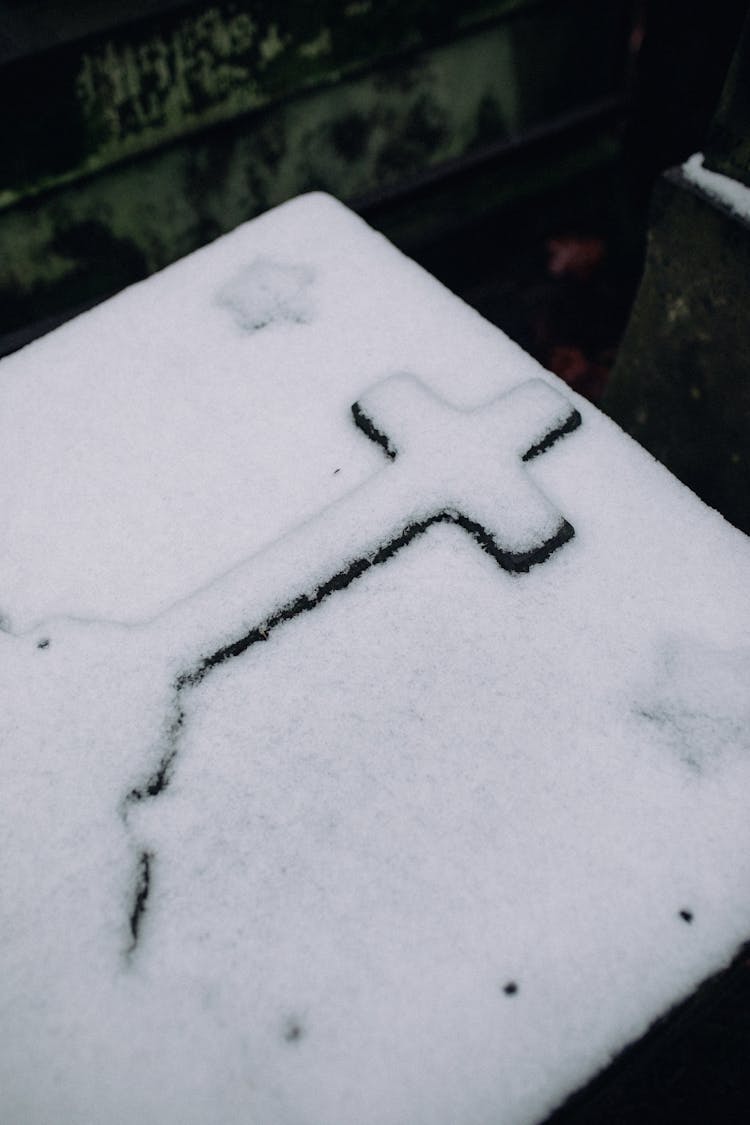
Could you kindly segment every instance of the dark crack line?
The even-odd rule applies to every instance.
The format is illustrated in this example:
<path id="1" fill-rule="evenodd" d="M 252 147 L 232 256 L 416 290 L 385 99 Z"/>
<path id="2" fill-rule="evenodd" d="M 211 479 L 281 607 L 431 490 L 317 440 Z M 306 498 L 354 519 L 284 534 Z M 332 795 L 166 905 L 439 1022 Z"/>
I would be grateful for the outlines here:
<path id="1" fill-rule="evenodd" d="M 176 694 L 175 701 L 175 714 L 166 734 L 165 747 L 156 769 L 141 786 L 134 787 L 126 796 L 121 812 L 126 831 L 128 830 L 128 813 L 130 806 L 156 797 L 167 788 L 171 780 L 178 752 L 178 740 L 186 717 Z M 134 890 L 129 918 L 130 939 L 125 952 L 126 961 L 131 961 L 137 949 L 141 933 L 141 924 L 146 911 L 152 884 L 153 866 L 155 854 L 152 850 L 141 849 L 137 854 L 133 882 Z"/>
<path id="2" fill-rule="evenodd" d="M 168 785 L 171 779 L 174 764 L 177 754 L 177 746 L 179 738 L 185 719 L 185 714 L 177 699 L 176 706 L 176 714 L 170 725 L 165 739 L 166 747 L 160 759 L 156 769 L 142 785 L 132 789 L 126 799 L 126 804 L 139 802 L 146 799 L 158 796 Z M 179 693 L 180 687 L 178 683 L 175 688 Z"/>
<path id="3" fill-rule="evenodd" d="M 533 550 L 516 554 L 502 550 L 484 527 L 457 512 L 443 511 L 425 520 L 410 524 L 398 535 L 372 554 L 353 560 L 345 570 L 339 572 L 309 593 L 301 595 L 280 609 L 263 623 L 228 645 L 201 659 L 195 668 L 180 675 L 175 684 L 178 692 L 185 687 L 198 685 L 211 669 L 244 652 L 253 645 L 266 640 L 277 626 L 313 609 L 333 593 L 345 589 L 370 568 L 385 563 L 405 546 L 434 525 L 440 523 L 453 523 L 467 531 L 487 553 L 491 555 L 502 569 L 510 573 L 527 573 L 532 567 L 545 561 L 561 546 L 574 537 L 574 529 L 566 520 L 562 521 L 555 535 Z"/>
<path id="4" fill-rule="evenodd" d="M 423 520 L 410 523 L 397 535 L 372 553 L 358 558 L 311 591 L 300 595 L 233 642 L 200 659 L 192 669 L 183 672 L 174 680 L 175 714 L 166 736 L 166 747 L 155 770 L 141 786 L 134 787 L 127 796 L 125 815 L 127 819 L 127 805 L 155 798 L 169 786 L 173 775 L 186 714 L 180 702 L 180 695 L 186 689 L 197 686 L 212 669 L 243 653 L 256 643 L 265 641 L 276 627 L 314 608 L 336 591 L 345 589 L 371 567 L 385 563 L 416 538 L 437 523 L 453 523 L 465 530 L 509 574 L 528 573 L 532 566 L 545 562 L 556 550 L 574 537 L 574 527 L 563 518 L 555 534 L 536 547 L 524 552 L 512 552 L 503 549 L 485 527 L 456 510 L 445 509 Z M 154 852 L 143 850 L 138 855 L 134 899 L 129 921 L 132 940 L 127 952 L 132 956 L 138 944 L 141 924 L 150 891 Z M 573 410 L 563 423 L 552 430 L 522 455 L 521 460 L 527 462 L 548 449 L 558 440 L 578 428 L 582 420 L 579 411 Z M 380 432 L 356 402 L 352 407 L 353 420 L 366 436 L 380 445 L 392 461 L 398 453 L 385 434 Z"/>
<path id="5" fill-rule="evenodd" d="M 397 450 L 391 443 L 388 437 L 377 428 L 369 417 L 364 412 L 358 402 L 355 402 L 351 408 L 354 421 L 358 428 L 370 439 L 381 446 L 390 460 L 394 460 L 397 454 Z"/>
<path id="6" fill-rule="evenodd" d="M 574 409 L 561 425 L 552 429 L 537 443 L 531 446 L 521 457 L 522 462 L 527 462 L 535 458 L 547 450 L 562 437 L 575 431 L 582 424 L 582 417 L 579 411 Z"/>
<path id="7" fill-rule="evenodd" d="M 132 955 L 138 944 L 141 926 L 146 909 L 152 881 L 152 874 L 153 854 L 148 851 L 142 851 L 139 855 L 137 864 L 134 894 L 129 920 L 131 941 L 127 951 L 128 955 Z"/>
<path id="8" fill-rule="evenodd" d="M 390 559 L 402 548 L 433 525 L 442 522 L 454 523 L 464 529 L 508 574 L 528 573 L 532 566 L 545 562 L 556 550 L 574 537 L 574 527 L 563 518 L 554 535 L 537 547 L 524 552 L 512 552 L 503 549 L 485 527 L 457 511 L 443 510 L 424 520 L 408 524 L 401 532 L 373 553 L 353 560 L 348 566 L 308 593 L 301 595 L 281 608 L 264 622 L 230 644 L 201 659 L 195 668 L 180 675 L 175 685 L 178 692 L 185 686 L 198 684 L 210 669 L 244 652 L 254 644 L 267 640 L 272 630 L 280 624 L 314 608 L 332 593 L 346 588 L 372 566 L 380 565 Z M 522 461 L 529 461 L 548 449 L 561 438 L 574 431 L 581 425 L 582 419 L 579 411 L 573 410 L 568 417 L 522 455 Z M 356 425 L 370 438 L 381 445 L 391 460 L 398 455 L 386 436 L 377 429 L 358 403 L 353 403 L 352 412 Z"/>

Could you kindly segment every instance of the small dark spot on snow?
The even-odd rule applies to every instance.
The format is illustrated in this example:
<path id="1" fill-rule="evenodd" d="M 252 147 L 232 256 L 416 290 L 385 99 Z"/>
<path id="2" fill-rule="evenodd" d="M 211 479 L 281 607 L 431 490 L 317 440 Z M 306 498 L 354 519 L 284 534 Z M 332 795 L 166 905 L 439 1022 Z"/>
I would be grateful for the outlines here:
<path id="1" fill-rule="evenodd" d="M 45 649 L 49 647 L 50 643 L 50 638 L 41 638 L 37 643 L 37 649 Z"/>
<path id="2" fill-rule="evenodd" d="M 336 468 L 333 472 L 333 475 L 335 475 L 339 473 L 341 471 L 340 468 Z"/>
<path id="3" fill-rule="evenodd" d="M 284 1028 L 283 1035 L 284 1040 L 289 1043 L 295 1043 L 300 1041 L 304 1035 L 304 1028 L 299 1020 L 292 1018 L 287 1021 Z"/>
<path id="4" fill-rule="evenodd" d="M 683 909 L 678 912 L 680 917 L 685 923 L 690 924 L 692 923 L 694 917 L 692 911 L 685 909 Z"/>
<path id="5" fill-rule="evenodd" d="M 510 996 L 515 995 L 518 991 L 518 984 L 514 981 L 508 981 L 503 987 L 503 991 L 506 995 Z"/>

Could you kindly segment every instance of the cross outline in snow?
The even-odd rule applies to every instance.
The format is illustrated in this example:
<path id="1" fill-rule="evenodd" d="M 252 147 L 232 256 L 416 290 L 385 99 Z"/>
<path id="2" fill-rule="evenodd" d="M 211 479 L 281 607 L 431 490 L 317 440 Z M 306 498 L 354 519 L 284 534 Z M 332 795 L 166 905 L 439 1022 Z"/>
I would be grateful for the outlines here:
<path id="1" fill-rule="evenodd" d="M 391 527 L 366 532 L 367 543 L 351 553 L 344 567 L 313 589 L 284 602 L 238 640 L 220 646 L 177 679 L 177 689 L 200 682 L 211 668 L 241 653 L 257 641 L 264 641 L 278 624 L 312 608 L 336 590 L 343 589 L 373 565 L 379 565 L 436 522 L 451 522 L 465 529 L 508 573 L 527 573 L 531 567 L 547 560 L 556 550 L 574 537 L 574 529 L 525 472 L 524 465 L 580 426 L 582 417 L 563 395 L 542 379 L 529 380 L 469 411 L 449 405 L 413 375 L 389 375 L 360 397 L 351 407 L 354 422 L 366 436 L 380 445 L 396 469 L 425 451 L 442 474 L 455 460 L 455 452 L 423 438 L 423 427 L 392 423 L 390 399 L 414 399 L 439 429 L 462 429 L 465 440 L 479 440 L 487 456 L 474 459 L 487 464 L 472 504 L 468 507 L 445 481 L 442 500 L 413 518 L 394 516 L 386 493 L 392 490 L 391 469 L 377 474 L 294 532 L 276 541 L 271 548 L 283 549 L 284 542 L 305 535 L 305 529 L 327 514 L 365 505 L 391 519 Z M 542 524 L 554 520 L 554 529 L 541 536 L 527 526 L 514 529 L 515 544 L 508 541 L 508 531 L 493 515 L 492 489 L 512 493 L 503 514 L 510 519 L 516 501 L 522 498 Z M 492 473 L 492 462 L 501 462 Z"/>
<path id="2" fill-rule="evenodd" d="M 190 611 L 192 603 L 208 598 L 199 608 L 210 615 L 218 606 L 211 592 L 221 588 L 224 619 L 218 630 L 226 637 L 228 621 L 236 637 L 236 606 L 258 623 L 233 642 L 217 645 L 174 680 L 174 711 L 157 768 L 127 794 L 122 811 L 127 824 L 127 806 L 156 797 L 168 787 L 174 771 L 185 714 L 180 699 L 182 691 L 198 685 L 210 670 L 266 639 L 277 625 L 313 608 L 335 591 L 344 589 L 373 565 L 379 565 L 436 522 L 452 522 L 463 528 L 509 573 L 526 573 L 574 536 L 574 529 L 527 475 L 524 465 L 581 424 L 581 415 L 557 390 L 541 379 L 527 381 L 481 407 L 466 411 L 449 406 L 414 376 L 396 375 L 381 381 L 351 406 L 354 422 L 366 436 L 380 444 L 394 467 L 387 467 L 299 527 L 165 614 L 182 627 L 182 635 L 194 641 L 195 618 Z M 303 581 L 300 593 L 283 603 L 283 576 L 290 559 L 303 570 L 315 548 L 327 547 L 329 535 L 345 549 L 345 566 L 327 570 L 331 577 L 317 585 Z M 153 852 L 139 849 L 129 923 L 131 940 L 125 955 L 135 955 L 150 893 Z M 404 515 L 401 492 L 392 474 L 400 470 L 412 484 L 420 482 L 419 456 L 426 457 L 438 478 L 437 496 L 420 508 L 420 498 L 412 495 L 413 513 Z M 468 506 L 454 452 L 445 442 L 452 429 L 461 432 L 464 441 L 480 443 L 467 471 L 474 491 Z M 415 412 L 408 410 L 394 427 L 388 414 L 399 401 L 417 401 L 422 424 L 411 425 Z M 351 525 L 360 526 L 363 511 L 381 521 L 374 534 L 368 517 L 362 540 L 351 539 Z M 498 521 L 491 498 L 484 491 L 506 492 Z M 523 498 L 521 506 L 532 518 L 517 518 L 516 502 Z M 256 610 L 247 610 L 249 593 L 255 593 Z M 503 468 L 494 475 L 490 464 L 497 458 Z M 330 557 L 341 559 L 338 546 Z M 516 523 L 509 531 L 503 520 Z"/>

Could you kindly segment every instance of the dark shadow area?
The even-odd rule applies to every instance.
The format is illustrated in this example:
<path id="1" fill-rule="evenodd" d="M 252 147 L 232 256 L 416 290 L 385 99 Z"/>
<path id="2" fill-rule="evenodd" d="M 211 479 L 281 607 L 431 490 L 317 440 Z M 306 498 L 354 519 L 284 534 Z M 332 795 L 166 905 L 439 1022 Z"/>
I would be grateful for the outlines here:
<path id="1" fill-rule="evenodd" d="M 549 1118 L 544 1125 L 745 1125 L 750 1119 L 750 1084 L 747 1071 L 750 1043 L 750 947 L 746 945 L 727 970 L 706 982 L 696 993 L 657 1022 L 643 1039 L 629 1047 L 604 1071 Z"/>

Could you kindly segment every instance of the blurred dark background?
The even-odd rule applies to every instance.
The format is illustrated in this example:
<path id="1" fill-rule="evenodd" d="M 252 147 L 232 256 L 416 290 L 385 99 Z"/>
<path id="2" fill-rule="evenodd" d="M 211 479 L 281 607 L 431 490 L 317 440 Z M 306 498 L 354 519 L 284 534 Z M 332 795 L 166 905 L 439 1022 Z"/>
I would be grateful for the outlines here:
<path id="1" fill-rule="evenodd" d="M 598 402 L 607 381 L 642 268 L 649 193 L 657 174 L 701 148 L 737 41 L 746 3 L 672 4 L 643 0 L 468 0 L 464 4 L 418 0 L 305 3 L 143 0 L 70 3 L 6 0 L 0 9 L 0 354 L 290 196 L 314 188 L 326 189 L 348 203 L 578 390 Z"/>

